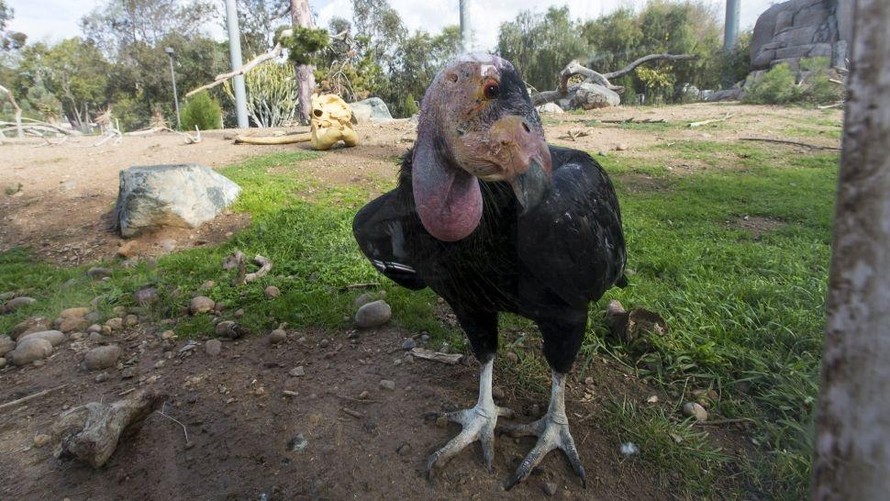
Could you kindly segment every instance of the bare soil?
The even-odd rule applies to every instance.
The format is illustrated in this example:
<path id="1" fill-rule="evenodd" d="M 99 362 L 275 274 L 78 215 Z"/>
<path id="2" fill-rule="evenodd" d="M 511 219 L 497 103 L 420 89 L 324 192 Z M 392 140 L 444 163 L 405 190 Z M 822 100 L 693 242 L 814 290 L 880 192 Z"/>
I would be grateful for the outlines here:
<path id="1" fill-rule="evenodd" d="M 389 328 L 351 333 L 343 331 L 289 331 L 287 343 L 272 346 L 262 336 L 226 343 L 216 358 L 199 347 L 180 357 L 185 341 L 159 339 L 164 326 L 141 324 L 113 336 L 123 349 L 125 365 L 110 370 L 106 382 L 78 367 L 89 342 L 67 341 L 41 366 L 0 369 L 0 404 L 65 383 L 67 387 L 20 406 L 0 410 L 0 499 L 140 500 L 217 499 L 539 499 L 548 483 L 555 486 L 555 499 L 670 499 L 672 479 L 656 476 L 637 458 L 626 459 L 618 452 L 622 437 L 597 424 L 610 397 L 625 397 L 642 405 L 656 392 L 608 361 L 597 358 L 570 380 L 567 406 L 574 435 L 589 476 L 585 491 L 559 451 L 550 454 L 527 482 L 506 493 L 502 486 L 534 443 L 531 439 L 498 438 L 493 473 L 486 472 L 477 444 L 447 463 L 432 482 L 421 476 L 425 458 L 458 432 L 457 425 L 436 426 L 434 413 L 474 405 L 479 374 L 475 361 L 454 365 L 410 359 L 400 348 L 403 339 L 417 334 Z M 197 230 L 175 230 L 126 242 L 110 231 L 110 216 L 117 194 L 119 171 L 128 166 L 193 162 L 219 168 L 258 154 L 309 147 L 305 145 L 269 146 L 233 145 L 233 131 L 206 132 L 201 144 L 187 145 L 174 133 L 130 138 L 93 147 L 96 138 L 72 138 L 58 146 L 39 140 L 3 140 L 0 153 L 0 253 L 19 246 L 30 247 L 46 260 L 65 265 L 87 264 L 124 255 L 152 255 L 221 242 L 250 220 L 231 213 Z M 552 143 L 608 154 L 605 160 L 655 143 L 682 140 L 730 141 L 743 137 L 790 137 L 784 132 L 813 111 L 713 104 L 645 109 L 625 108 L 545 117 L 546 132 Z M 150 386 L 167 395 L 164 414 L 154 413 L 135 436 L 122 442 L 108 465 L 98 470 L 52 457 L 53 442 L 40 448 L 34 442 L 64 410 L 93 401 L 114 401 L 130 389 Z M 300 166 L 328 184 L 365 183 L 370 179 L 395 177 L 396 159 L 412 144 L 413 124 L 408 121 L 359 125 L 360 147 L 336 149 Z M 495 384 L 506 390 L 499 404 L 515 409 L 521 422 L 536 419 L 546 408 L 548 392 L 523 389 L 514 382 L 506 359 L 495 368 Z M 734 117 L 716 127 L 676 128 L 659 132 L 601 124 L 589 126 L 591 120 L 665 119 L 672 123 L 721 118 L 730 112 Z M 743 429 L 708 427 L 729 454 L 745 454 Z M 820 146 L 838 146 L 828 133 L 796 139 Z M 773 221 L 732 221 L 755 234 Z M 840 112 L 826 113 L 826 132 L 840 122 Z M 381 379 L 395 381 L 395 391 L 380 387 Z M 290 376 L 290 369 L 304 366 L 305 376 Z M 572 140 L 569 133 L 580 130 L 589 134 Z M 671 399 L 660 394 L 661 406 Z"/>

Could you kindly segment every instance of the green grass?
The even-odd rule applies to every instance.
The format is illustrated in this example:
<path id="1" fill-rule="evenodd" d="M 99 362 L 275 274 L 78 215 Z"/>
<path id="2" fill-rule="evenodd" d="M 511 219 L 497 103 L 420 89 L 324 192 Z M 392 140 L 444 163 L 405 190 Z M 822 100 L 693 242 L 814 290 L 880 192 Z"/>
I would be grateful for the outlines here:
<path id="1" fill-rule="evenodd" d="M 691 389 L 716 389 L 720 396 L 710 409 L 715 418 L 750 418 L 755 424 L 744 437 L 754 456 L 740 456 L 702 429 L 684 422 L 675 406 L 644 406 L 616 395 L 601 417 L 616 441 L 632 440 L 642 447 L 640 459 L 683 498 L 731 497 L 805 498 L 810 472 L 813 414 L 824 325 L 824 312 L 838 156 L 832 153 L 790 153 L 771 144 L 682 141 L 600 159 L 615 181 L 622 207 L 631 273 L 629 288 L 611 290 L 599 304 L 591 306 L 591 323 L 577 368 L 582 373 L 595 357 L 611 357 L 681 401 Z M 95 281 L 85 276 L 86 267 L 70 269 L 43 264 L 23 248 L 0 254 L 0 292 L 14 291 L 38 298 L 38 303 L 0 318 L 0 333 L 32 314 L 54 316 L 63 308 L 94 303 L 106 318 L 116 305 L 133 306 L 132 292 L 149 284 L 159 288 L 161 302 L 145 314 L 156 319 L 176 319 L 172 328 L 187 338 L 213 335 L 211 318 L 181 314 L 191 297 L 201 292 L 226 306 L 222 316 L 230 319 L 236 309 L 244 308 L 243 324 L 259 334 L 285 321 L 292 327 L 309 326 L 336 329 L 351 327 L 352 300 L 364 290 L 347 286 L 368 283 L 385 292 L 395 313 L 393 322 L 414 331 L 424 330 L 460 349 L 466 349 L 462 335 L 436 320 L 436 298 L 430 291 L 412 292 L 396 287 L 375 272 L 360 254 L 351 235 L 351 217 L 368 199 L 368 186 L 329 187 L 301 172 L 300 161 L 320 155 L 301 152 L 267 155 L 221 170 L 245 189 L 234 209 L 251 214 L 252 224 L 221 246 L 178 252 L 128 269 L 108 262 L 115 272 L 108 281 Z M 609 299 L 619 299 L 627 308 L 642 307 L 661 313 L 670 327 L 667 336 L 649 338 L 642 346 L 626 347 L 602 336 L 607 331 L 601 312 Z M 270 274 L 256 282 L 236 287 L 220 263 L 234 250 L 266 256 L 275 264 Z M 516 349 L 520 361 L 509 369 L 520 390 L 546 397 L 549 385 L 545 364 L 533 351 Z M 502 349 L 537 346 L 540 339 L 530 322 L 505 315 Z M 677 176 L 668 169 L 668 160 L 692 160 L 707 167 Z M 739 223 L 746 216 L 775 222 L 769 229 L 755 235 Z M 265 299 L 263 288 L 274 284 L 283 291 L 279 298 Z M 387 189 L 395 180 L 371 180 L 375 191 Z M 207 292 L 199 288 L 210 279 L 215 283 Z M 637 124 L 657 128 L 665 124 Z"/>

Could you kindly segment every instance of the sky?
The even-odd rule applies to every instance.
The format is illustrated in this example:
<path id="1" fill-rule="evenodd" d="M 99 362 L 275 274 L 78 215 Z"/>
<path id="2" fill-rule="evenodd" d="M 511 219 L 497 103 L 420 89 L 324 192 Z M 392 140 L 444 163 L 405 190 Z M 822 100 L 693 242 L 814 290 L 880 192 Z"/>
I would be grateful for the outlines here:
<path id="1" fill-rule="evenodd" d="M 574 0 L 570 3 L 565 0 L 471 0 L 471 25 L 473 29 L 475 50 L 488 50 L 495 47 L 499 24 L 512 20 L 523 10 L 545 12 L 550 5 L 560 7 L 568 4 L 573 18 L 592 19 L 607 14 L 620 7 L 631 6 L 639 9 L 647 0 Z M 25 32 L 33 42 L 44 40 L 54 42 L 67 38 L 80 35 L 78 24 L 81 17 L 103 4 L 106 0 L 7 0 L 6 4 L 14 9 L 14 18 L 8 26 L 9 30 Z M 458 0 L 389 0 L 389 4 L 396 9 L 409 29 L 437 33 L 445 26 L 459 24 Z M 331 18 L 336 16 L 352 19 L 351 0 L 309 0 L 310 6 L 317 15 L 319 26 L 325 27 Z M 740 27 L 743 31 L 752 28 L 758 16 L 778 0 L 741 0 Z M 725 0 L 703 0 L 715 6 L 722 21 L 724 14 Z M 223 37 L 221 26 L 210 25 L 206 31 L 216 37 Z M 222 6 L 224 0 L 215 0 Z"/>

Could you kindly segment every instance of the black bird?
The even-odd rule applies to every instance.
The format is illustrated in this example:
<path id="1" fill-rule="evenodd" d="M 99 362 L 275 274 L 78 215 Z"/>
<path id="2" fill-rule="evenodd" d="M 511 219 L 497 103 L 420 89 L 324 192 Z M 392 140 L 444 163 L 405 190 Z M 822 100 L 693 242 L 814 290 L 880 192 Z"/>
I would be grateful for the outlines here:
<path id="1" fill-rule="evenodd" d="M 451 306 L 481 365 L 479 398 L 475 407 L 446 415 L 463 426 L 462 432 L 427 460 L 427 472 L 477 439 L 481 442 L 484 460 L 491 471 L 495 425 L 499 416 L 509 416 L 509 410 L 495 405 L 492 396 L 492 370 L 498 343 L 498 313 L 511 312 L 535 321 L 543 337 L 543 353 L 552 370 L 552 391 L 547 415 L 534 423 L 501 427 L 515 435 L 537 435 L 539 440 L 507 484 L 508 488 L 525 479 L 548 452 L 560 447 L 584 483 L 585 473 L 569 429 L 564 403 L 565 381 L 581 345 L 586 328 L 589 302 L 598 300 L 610 286 L 624 286 L 625 245 L 617 196 L 607 175 L 594 159 L 580 151 L 547 145 L 540 119 L 531 103 L 524 82 L 510 62 L 492 55 L 469 55 L 452 61 L 435 77 L 422 102 L 415 146 L 403 158 L 398 187 L 364 206 L 354 218 L 353 231 L 362 251 L 385 276 L 410 289 L 431 288 Z"/>

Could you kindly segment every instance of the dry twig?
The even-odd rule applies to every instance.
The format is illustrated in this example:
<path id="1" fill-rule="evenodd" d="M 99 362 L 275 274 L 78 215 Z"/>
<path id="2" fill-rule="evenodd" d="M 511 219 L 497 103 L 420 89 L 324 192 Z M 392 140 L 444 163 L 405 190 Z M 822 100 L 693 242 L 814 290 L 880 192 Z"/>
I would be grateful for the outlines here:
<path id="1" fill-rule="evenodd" d="M 814 145 L 795 141 L 766 138 L 743 137 L 745 138 L 738 138 L 743 141 L 754 141 L 775 143 L 793 145 L 813 149 L 835 151 L 840 151 L 841 148 L 837 147 L 830 147 Z"/>
<path id="2" fill-rule="evenodd" d="M 69 384 L 64 384 L 59 386 L 41 391 L 28 396 L 17 399 L 0 405 L 0 411 L 23 404 L 27 402 L 41 397 L 53 392 L 66 388 Z"/>
<path id="3" fill-rule="evenodd" d="M 698 122 L 693 122 L 688 124 L 688 127 L 692 128 L 725 121 L 733 117 L 735 115 L 731 113 L 727 113 L 724 117 L 718 119 L 714 119 L 706 120 Z"/>

